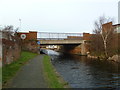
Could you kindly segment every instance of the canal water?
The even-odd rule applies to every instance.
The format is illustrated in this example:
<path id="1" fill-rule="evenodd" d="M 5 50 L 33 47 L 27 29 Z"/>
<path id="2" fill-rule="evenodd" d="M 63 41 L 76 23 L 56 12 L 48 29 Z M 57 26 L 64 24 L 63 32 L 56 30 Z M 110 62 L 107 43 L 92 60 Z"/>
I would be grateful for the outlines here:
<path id="1" fill-rule="evenodd" d="M 52 63 L 56 69 L 64 79 L 65 80 L 67 81 L 72 88 L 120 88 L 120 64 L 114 63 L 116 62 L 105 61 L 97 60 L 87 59 L 86 56 L 82 56 L 66 54 L 60 53 L 51 50 L 47 50 L 49 56 L 50 54 Z"/>

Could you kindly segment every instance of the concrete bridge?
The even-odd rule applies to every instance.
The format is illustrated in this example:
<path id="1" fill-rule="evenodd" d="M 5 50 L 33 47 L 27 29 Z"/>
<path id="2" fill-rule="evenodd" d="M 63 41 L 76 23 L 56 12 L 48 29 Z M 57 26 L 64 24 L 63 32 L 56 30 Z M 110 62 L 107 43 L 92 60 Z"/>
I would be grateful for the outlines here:
<path id="1" fill-rule="evenodd" d="M 72 40 L 66 40 L 68 39 L 64 40 L 39 40 L 41 45 L 79 45 L 83 43 L 84 43 L 85 40 L 78 40 L 80 39 L 74 40 L 76 39 Z"/>
<path id="2" fill-rule="evenodd" d="M 39 40 L 40 42 L 40 46 L 54 45 L 57 45 L 61 47 L 61 51 L 67 53 L 75 54 L 86 55 L 87 53 L 85 45 L 84 41 L 85 43 L 85 40 L 76 39 L 70 40 L 72 39 L 65 39 L 63 40 Z"/>
<path id="3" fill-rule="evenodd" d="M 40 41 L 40 45 L 42 46 L 43 44 L 43 46 L 47 45 L 45 46 L 50 45 L 59 45 L 60 46 L 62 50 L 61 51 L 68 53 L 74 54 L 78 54 L 85 55 L 87 54 L 87 51 L 85 45 L 85 41 L 83 36 L 85 36 L 81 33 L 38 33 L 38 37 L 40 38 L 36 39 Z"/>

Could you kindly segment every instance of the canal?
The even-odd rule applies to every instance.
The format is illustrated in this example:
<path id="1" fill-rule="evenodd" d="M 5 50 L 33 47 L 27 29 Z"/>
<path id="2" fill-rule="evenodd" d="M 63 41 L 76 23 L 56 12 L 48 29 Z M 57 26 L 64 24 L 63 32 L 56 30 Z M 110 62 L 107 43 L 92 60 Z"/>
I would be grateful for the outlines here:
<path id="1" fill-rule="evenodd" d="M 97 60 L 87 59 L 86 56 L 73 55 L 60 53 L 51 50 L 47 50 L 49 56 L 50 54 L 52 63 L 56 69 L 64 79 L 65 80 L 67 81 L 72 88 L 120 88 L 120 64 L 118 64 L 114 62 L 107 61 L 101 60 Z"/>

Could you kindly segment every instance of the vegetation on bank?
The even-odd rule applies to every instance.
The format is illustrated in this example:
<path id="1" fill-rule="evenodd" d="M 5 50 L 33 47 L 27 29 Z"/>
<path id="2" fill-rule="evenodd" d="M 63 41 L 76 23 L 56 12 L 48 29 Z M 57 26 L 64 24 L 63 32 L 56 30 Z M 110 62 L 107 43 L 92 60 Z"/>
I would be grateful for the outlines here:
<path id="1" fill-rule="evenodd" d="M 29 52 L 23 51 L 22 52 L 20 58 L 12 63 L 3 67 L 2 70 L 2 83 L 4 84 L 10 79 L 14 76 L 21 67 L 22 66 L 29 60 L 36 56 L 38 54 Z"/>
<path id="2" fill-rule="evenodd" d="M 93 31 L 93 33 L 90 38 L 91 43 L 90 41 L 89 46 L 90 55 L 95 57 L 104 58 L 106 61 L 109 57 L 113 57 L 112 56 L 120 54 L 120 50 L 118 49 L 120 49 L 119 44 L 120 42 L 118 42 L 120 38 L 119 37 L 120 33 L 119 35 L 115 30 L 116 27 L 113 27 L 113 18 L 109 18 L 108 16 L 108 18 L 104 16 L 100 16 L 102 17 L 98 17 L 100 18 L 94 22 L 94 27 L 95 27 Z"/>
<path id="3" fill-rule="evenodd" d="M 44 73 L 46 81 L 48 82 L 49 88 L 65 88 L 67 86 L 68 88 L 68 83 L 62 80 L 60 76 L 58 75 L 50 61 L 50 57 L 46 55 L 47 56 L 44 56 L 43 64 L 44 66 Z"/>

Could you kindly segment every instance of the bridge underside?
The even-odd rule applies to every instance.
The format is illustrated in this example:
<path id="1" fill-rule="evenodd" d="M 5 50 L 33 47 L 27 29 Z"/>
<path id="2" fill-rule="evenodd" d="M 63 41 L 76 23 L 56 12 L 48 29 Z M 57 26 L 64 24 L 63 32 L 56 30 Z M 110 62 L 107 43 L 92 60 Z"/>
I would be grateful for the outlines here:
<path id="1" fill-rule="evenodd" d="M 71 45 L 80 45 L 81 43 L 74 44 L 72 43 L 64 44 L 66 43 L 59 43 L 61 44 L 55 43 L 54 44 L 52 43 L 50 44 L 39 44 L 42 45 L 66 45 L 64 46 Z"/>

